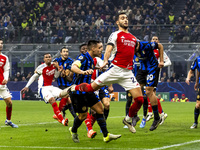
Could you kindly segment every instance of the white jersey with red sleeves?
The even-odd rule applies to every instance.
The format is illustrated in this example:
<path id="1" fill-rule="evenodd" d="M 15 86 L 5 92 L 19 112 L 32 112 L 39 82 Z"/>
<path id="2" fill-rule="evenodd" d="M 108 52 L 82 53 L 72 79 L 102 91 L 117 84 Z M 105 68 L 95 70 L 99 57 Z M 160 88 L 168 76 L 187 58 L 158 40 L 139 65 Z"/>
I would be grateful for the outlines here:
<path id="1" fill-rule="evenodd" d="M 52 83 L 54 76 L 55 72 L 55 68 L 52 63 L 50 66 L 48 66 L 44 63 L 40 65 L 36 68 L 36 73 L 38 73 L 40 75 L 38 83 L 38 89 L 39 89 L 43 86 L 51 86 L 52 84 Z"/>
<path id="2" fill-rule="evenodd" d="M 99 68 L 99 67 L 103 65 L 103 60 L 101 58 L 97 57 L 96 57 L 92 60 L 94 60 L 94 66 Z M 91 78 L 92 79 L 92 83 L 101 73 L 102 72 L 98 69 L 94 69 L 94 71 Z"/>
<path id="3" fill-rule="evenodd" d="M 171 65 L 171 61 L 165 52 L 163 52 L 164 66 L 165 67 L 170 66 Z M 158 49 L 154 49 L 154 53 L 158 61 L 159 62 L 160 62 L 160 58 L 159 51 Z"/>
<path id="4" fill-rule="evenodd" d="M 0 85 L 2 85 L 2 81 L 4 80 L 4 73 L 3 75 L 4 72 L 9 70 L 10 68 L 9 61 L 7 56 L 3 54 L 0 54 Z"/>
<path id="5" fill-rule="evenodd" d="M 122 32 L 124 31 L 118 30 L 120 31 L 116 31 L 111 34 L 108 40 L 108 45 L 110 44 L 114 46 L 113 49 L 111 56 L 109 59 L 110 60 L 111 60 L 113 64 L 120 67 L 130 69 L 128 70 L 132 70 L 133 66 L 133 59 L 135 50 L 135 46 L 137 41 L 135 36 L 134 36 L 130 33 Z"/>

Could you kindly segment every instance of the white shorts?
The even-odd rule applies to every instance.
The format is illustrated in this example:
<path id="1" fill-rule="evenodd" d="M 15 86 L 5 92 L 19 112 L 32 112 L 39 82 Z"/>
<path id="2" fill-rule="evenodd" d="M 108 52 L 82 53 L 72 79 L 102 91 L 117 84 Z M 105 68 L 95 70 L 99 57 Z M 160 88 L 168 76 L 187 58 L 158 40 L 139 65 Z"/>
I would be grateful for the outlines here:
<path id="1" fill-rule="evenodd" d="M 40 88 L 39 93 L 41 97 L 45 102 L 46 103 L 48 103 L 50 98 L 54 97 L 56 100 L 58 98 L 60 93 L 62 90 L 57 87 L 51 86 L 42 86 L 44 87 Z"/>
<path id="2" fill-rule="evenodd" d="M 0 97 L 4 99 L 6 99 L 10 97 L 12 97 L 9 90 L 6 85 L 0 85 Z"/>
<path id="3" fill-rule="evenodd" d="M 117 66 L 113 64 L 112 64 L 110 68 L 105 72 L 95 79 L 95 83 L 101 86 L 108 85 L 116 83 L 122 86 L 126 91 L 129 90 L 140 87 L 140 86 L 135 77 L 132 71 L 125 68 L 122 68 Z"/>

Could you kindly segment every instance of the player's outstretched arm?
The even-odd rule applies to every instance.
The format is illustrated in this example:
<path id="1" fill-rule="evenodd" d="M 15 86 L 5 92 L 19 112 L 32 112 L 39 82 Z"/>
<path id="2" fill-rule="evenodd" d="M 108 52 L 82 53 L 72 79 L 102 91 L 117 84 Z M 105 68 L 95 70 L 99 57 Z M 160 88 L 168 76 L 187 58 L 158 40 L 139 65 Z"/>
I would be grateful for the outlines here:
<path id="1" fill-rule="evenodd" d="M 188 73 L 187 77 L 185 81 L 189 86 L 190 84 L 190 79 L 193 73 L 193 71 L 191 69 Z"/>
<path id="2" fill-rule="evenodd" d="M 104 61 L 102 66 L 100 66 L 101 71 L 106 65 L 108 65 L 108 60 L 110 57 L 111 53 L 113 49 L 113 46 L 111 45 L 107 45 L 106 48 L 104 56 Z"/>
<path id="3" fill-rule="evenodd" d="M 88 75 L 93 73 L 93 70 L 91 69 L 84 71 L 80 69 L 81 65 L 81 62 L 77 60 L 78 61 L 76 61 L 72 64 L 71 71 L 77 74 L 79 74 Z"/>
<path id="4" fill-rule="evenodd" d="M 28 90 L 28 88 L 35 80 L 35 79 L 39 77 L 39 74 L 35 72 L 32 77 L 31 77 L 26 85 L 21 91 L 23 93 Z"/>
<path id="5" fill-rule="evenodd" d="M 196 81 L 194 87 L 195 91 L 199 90 L 198 89 L 199 79 L 199 71 L 197 69 L 196 74 Z"/>

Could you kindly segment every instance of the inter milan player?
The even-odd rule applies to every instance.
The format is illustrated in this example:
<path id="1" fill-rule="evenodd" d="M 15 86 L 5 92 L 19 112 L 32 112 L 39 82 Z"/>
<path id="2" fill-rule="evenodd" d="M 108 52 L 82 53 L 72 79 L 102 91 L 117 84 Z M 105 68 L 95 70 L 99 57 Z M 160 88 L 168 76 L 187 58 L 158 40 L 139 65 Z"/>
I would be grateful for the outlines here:
<path id="1" fill-rule="evenodd" d="M 108 142 L 112 140 L 116 140 L 116 139 L 121 137 L 121 135 L 115 135 L 111 134 L 108 132 L 106 123 L 103 112 L 103 108 L 102 104 L 97 97 L 94 92 L 75 91 L 70 94 L 70 96 L 75 110 L 78 114 L 78 116 L 74 118 L 74 122 L 73 127 L 70 127 L 69 130 L 71 134 L 72 138 L 73 141 L 77 143 L 79 142 L 79 140 L 77 132 L 78 129 L 86 118 L 87 117 L 88 107 L 89 107 L 94 110 L 95 109 L 97 122 L 101 129 L 103 134 L 103 138 L 104 142 Z M 94 40 L 90 40 L 88 43 L 87 48 L 88 46 L 88 51 L 84 56 L 83 54 L 79 56 L 77 60 L 72 64 L 71 70 L 75 73 L 74 78 L 74 82 L 75 84 L 86 83 L 91 83 L 91 78 L 93 71 L 94 67 L 94 63 L 93 58 L 99 56 L 103 48 L 103 44 L 99 41 Z"/>
<path id="2" fill-rule="evenodd" d="M 137 73 L 137 75 L 136 77 L 138 81 L 142 87 L 142 89 L 144 92 L 144 88 L 143 87 L 146 86 L 145 90 L 146 92 L 147 97 L 149 98 L 151 103 L 154 115 L 154 121 L 151 127 L 150 126 L 150 131 L 151 131 L 155 130 L 161 121 L 158 111 L 157 98 L 154 92 L 154 87 L 156 87 L 158 83 L 159 74 L 160 70 L 164 65 L 163 56 L 163 48 L 162 44 L 153 42 L 148 42 L 138 41 L 137 44 L 135 53 L 136 55 L 139 59 L 140 63 L 140 67 Z M 159 49 L 160 58 L 160 62 L 158 64 L 158 61 L 154 54 L 154 49 Z M 148 107 L 148 102 L 146 97 L 144 100 L 144 105 L 147 107 Z M 147 108 L 143 109 L 147 111 Z M 147 118 L 142 118 L 145 119 Z"/>
<path id="3" fill-rule="evenodd" d="M 63 68 L 60 73 L 59 77 L 57 79 L 58 86 L 60 89 L 64 89 L 72 85 L 71 78 L 73 77 L 73 73 L 69 70 L 71 70 L 71 66 L 74 60 L 67 56 L 69 56 L 69 49 L 65 48 L 67 47 L 62 47 L 60 51 L 60 53 L 61 57 L 55 59 L 54 62 L 58 62 L 58 66 L 57 67 L 61 66 Z M 65 112 L 68 108 L 71 113 L 73 117 L 76 117 L 76 113 L 74 111 L 71 101 L 70 97 L 66 97 L 61 99 L 59 105 L 59 109 L 62 113 L 63 111 L 63 117 L 65 117 Z M 57 120 L 58 119 L 56 115 L 54 115 L 53 118 Z"/>

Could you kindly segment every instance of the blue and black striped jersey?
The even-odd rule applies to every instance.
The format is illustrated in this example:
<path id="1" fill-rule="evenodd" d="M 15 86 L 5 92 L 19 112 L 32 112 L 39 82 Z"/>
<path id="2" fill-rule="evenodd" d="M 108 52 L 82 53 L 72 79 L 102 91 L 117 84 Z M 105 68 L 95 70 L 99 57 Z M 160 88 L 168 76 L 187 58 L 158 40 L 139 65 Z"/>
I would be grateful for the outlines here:
<path id="1" fill-rule="evenodd" d="M 190 69 L 193 71 L 195 71 L 196 68 L 200 73 L 200 56 L 198 56 L 194 61 L 192 64 Z M 199 83 L 200 85 L 200 81 L 199 79 Z M 199 78 L 200 80 L 200 77 Z"/>
<path id="2" fill-rule="evenodd" d="M 154 67 L 158 67 L 158 60 L 156 58 L 154 54 L 154 49 L 157 49 L 158 48 L 158 44 L 154 42 L 139 41 L 140 44 L 139 49 L 135 54 L 139 59 L 140 64 L 140 68 L 138 69 L 145 70 L 149 70 Z"/>
<path id="3" fill-rule="evenodd" d="M 57 61 L 60 67 L 62 65 L 64 70 L 68 70 L 67 69 L 71 70 L 71 66 L 73 62 L 73 59 L 69 58 L 69 57 L 65 60 L 61 59 L 63 58 L 61 57 L 57 58 L 53 61 Z M 57 80 L 58 85 L 59 87 L 62 86 L 67 86 L 65 87 L 70 86 L 73 85 L 71 84 L 73 83 L 66 80 L 66 79 L 62 77 L 58 77 Z"/>
<path id="4" fill-rule="evenodd" d="M 94 69 L 94 63 L 93 59 L 89 54 L 88 52 L 85 54 L 78 55 L 80 56 L 76 59 L 79 60 L 81 62 L 81 66 L 80 69 L 84 71 L 91 69 Z M 77 84 L 76 85 L 83 83 L 89 83 L 90 85 L 91 81 L 92 74 L 90 75 L 74 74 L 73 80 L 73 84 Z M 76 94 L 85 94 L 85 92 L 82 92 L 76 91 Z"/>

